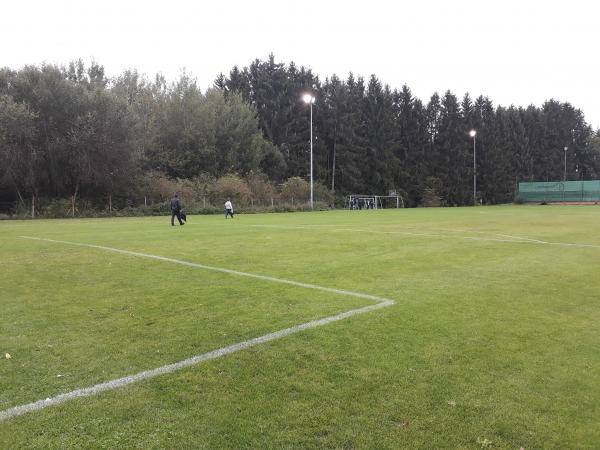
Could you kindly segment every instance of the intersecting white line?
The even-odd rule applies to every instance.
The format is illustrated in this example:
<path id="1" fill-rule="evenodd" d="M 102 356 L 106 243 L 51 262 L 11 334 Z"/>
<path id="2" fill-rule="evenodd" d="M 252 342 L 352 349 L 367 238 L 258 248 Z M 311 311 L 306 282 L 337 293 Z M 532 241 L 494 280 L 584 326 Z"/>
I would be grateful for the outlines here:
<path id="1" fill-rule="evenodd" d="M 174 372 L 178 370 L 274 340 L 308 329 L 314 328 L 396 304 L 393 300 L 377 296 L 350 291 L 331 288 L 279 278 L 243 272 L 164 257 L 103 246 L 27 236 L 19 236 L 22 238 L 69 245 L 92 248 L 134 256 L 148 258 L 193 267 L 240 276 L 250 277 L 272 282 L 287 284 L 304 288 L 319 290 L 336 294 L 367 299 L 378 302 L 373 305 L 351 310 L 335 315 L 311 321 L 218 349 L 174 363 L 102 383 L 89 387 L 79 389 L 27 404 L 16 406 L 0 412 L 0 422 L 18 416 L 77 398 L 92 396 L 104 391 L 110 390 L 125 386 L 135 382 Z"/>

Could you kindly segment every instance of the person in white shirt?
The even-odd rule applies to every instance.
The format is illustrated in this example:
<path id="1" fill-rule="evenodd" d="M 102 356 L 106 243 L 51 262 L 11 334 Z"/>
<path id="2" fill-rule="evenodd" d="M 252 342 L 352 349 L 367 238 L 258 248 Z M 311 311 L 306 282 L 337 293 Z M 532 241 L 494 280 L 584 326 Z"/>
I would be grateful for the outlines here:
<path id="1" fill-rule="evenodd" d="M 225 203 L 225 218 L 227 219 L 229 215 L 230 215 L 233 220 L 234 216 L 233 207 L 231 201 L 228 199 Z"/>

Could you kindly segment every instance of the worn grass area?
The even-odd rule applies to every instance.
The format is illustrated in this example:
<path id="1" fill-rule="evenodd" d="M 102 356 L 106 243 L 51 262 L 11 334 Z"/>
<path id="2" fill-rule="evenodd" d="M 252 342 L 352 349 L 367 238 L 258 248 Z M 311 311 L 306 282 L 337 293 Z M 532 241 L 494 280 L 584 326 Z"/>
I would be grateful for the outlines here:
<path id="1" fill-rule="evenodd" d="M 185 227 L 170 227 L 168 218 L 0 222 L 0 351 L 13 357 L 0 360 L 0 410 L 169 363 L 310 320 L 367 305 L 370 301 L 91 249 L 17 238 L 23 235 L 102 245 L 392 298 L 394 306 L 307 331 L 170 374 L 84 399 L 78 399 L 0 423 L 0 448 L 557 448 L 598 448 L 600 444 L 600 293 L 600 208 L 584 206 L 510 207 L 500 207 L 242 215 L 226 222 L 222 217 L 192 217 Z M 590 247 L 565 246 L 560 243 L 581 243 Z"/>

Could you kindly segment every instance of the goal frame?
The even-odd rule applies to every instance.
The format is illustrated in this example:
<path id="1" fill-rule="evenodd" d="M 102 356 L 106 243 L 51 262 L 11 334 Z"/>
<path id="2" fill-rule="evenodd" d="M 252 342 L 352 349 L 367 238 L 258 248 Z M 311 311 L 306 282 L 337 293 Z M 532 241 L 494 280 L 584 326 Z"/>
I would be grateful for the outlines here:
<path id="1" fill-rule="evenodd" d="M 382 199 L 386 199 L 388 198 L 396 200 L 396 208 L 404 208 L 404 202 L 402 196 L 397 194 L 395 195 L 379 195 L 357 194 L 349 194 L 348 197 L 348 203 L 349 209 L 352 209 L 353 200 L 357 199 L 358 201 L 373 200 L 374 204 L 374 209 L 385 209 L 383 206 Z"/>

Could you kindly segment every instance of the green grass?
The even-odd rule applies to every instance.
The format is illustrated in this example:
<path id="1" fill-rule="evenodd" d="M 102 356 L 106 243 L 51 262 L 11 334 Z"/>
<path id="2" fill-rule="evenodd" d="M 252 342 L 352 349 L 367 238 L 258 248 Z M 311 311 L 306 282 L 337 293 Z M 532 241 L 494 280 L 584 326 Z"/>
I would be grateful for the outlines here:
<path id="1" fill-rule="evenodd" d="M 0 448 L 474 448 L 600 448 L 600 276 L 600 208 L 587 206 L 497 207 L 243 215 L 227 221 L 217 216 L 192 217 L 185 227 L 170 227 L 168 218 L 153 218 L 0 222 L 0 351 L 13 357 L 0 360 L 0 410 L 146 370 L 318 318 L 372 304 L 367 300 L 93 249 L 19 238 L 23 235 L 107 246 L 395 299 L 396 305 L 293 335 L 173 373 L 0 422 Z M 585 243 L 599 247 L 572 247 L 525 242 L 505 236 L 517 236 L 557 243 Z"/>

